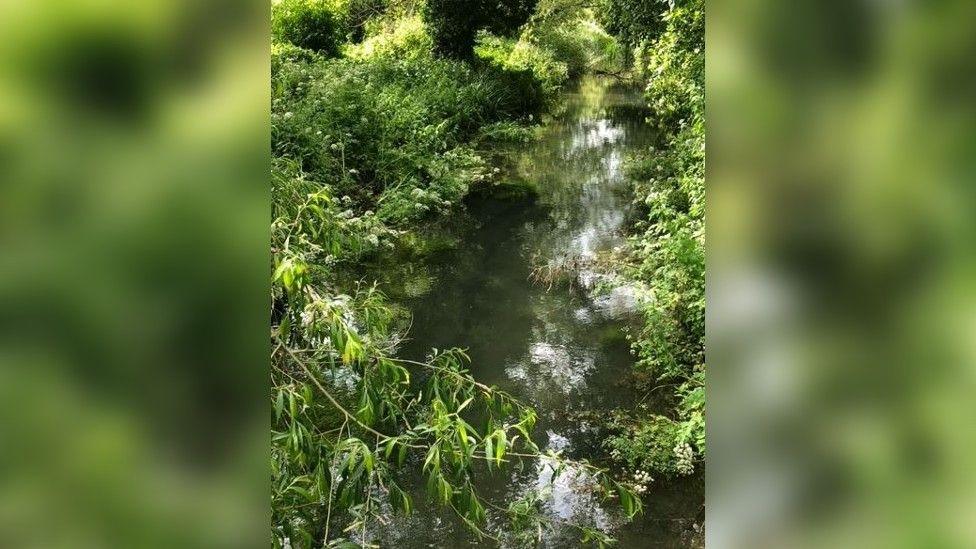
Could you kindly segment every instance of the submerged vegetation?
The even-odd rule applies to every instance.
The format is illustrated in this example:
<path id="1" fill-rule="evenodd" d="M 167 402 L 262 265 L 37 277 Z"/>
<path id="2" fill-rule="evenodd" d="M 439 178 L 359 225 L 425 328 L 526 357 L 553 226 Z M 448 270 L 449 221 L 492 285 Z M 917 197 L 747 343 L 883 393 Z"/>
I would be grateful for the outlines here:
<path id="1" fill-rule="evenodd" d="M 544 459 L 558 473 L 568 461 L 556 453 L 543 454 L 533 441 L 536 412 L 508 394 L 471 377 L 463 349 L 431 350 L 423 362 L 398 358 L 397 347 L 407 333 L 404 320 L 377 285 L 355 270 L 359 262 L 396 252 L 424 253 L 422 228 L 456 211 L 476 183 L 480 192 L 495 185 L 495 171 L 478 148 L 487 141 L 527 138 L 527 128 L 555 103 L 567 82 L 591 69 L 619 73 L 626 48 L 636 48 L 639 73 L 653 75 L 647 94 L 666 136 L 661 148 L 633 165 L 635 187 L 647 214 L 632 240 L 630 276 L 647 284 L 656 298 L 645 307 L 646 326 L 635 342 L 640 367 L 679 384 L 680 408 L 675 418 L 621 415 L 616 426 L 630 432 L 607 442 L 622 464 L 644 471 L 685 473 L 704 452 L 703 383 L 702 177 L 703 141 L 701 81 L 688 33 L 696 33 L 701 4 L 666 11 L 666 31 L 649 42 L 617 42 L 596 21 L 600 11 L 557 0 L 487 2 L 364 0 L 278 0 L 272 2 L 272 183 L 271 270 L 272 544 L 278 547 L 350 547 L 371 545 L 370 522 L 392 510 L 410 514 L 415 504 L 405 483 L 408 469 L 422 472 L 429 500 L 454 511 L 476 536 L 492 537 L 484 528 L 488 507 L 500 512 L 523 545 L 542 534 L 544 518 L 534 497 L 494 503 L 476 490 L 476 476 L 529 459 Z M 639 512 L 646 478 L 621 477 L 585 461 L 573 464 L 592 475 L 603 497 L 615 499 L 629 517 Z M 601 546 L 613 542 L 605 532 L 575 524 L 583 541 Z"/>

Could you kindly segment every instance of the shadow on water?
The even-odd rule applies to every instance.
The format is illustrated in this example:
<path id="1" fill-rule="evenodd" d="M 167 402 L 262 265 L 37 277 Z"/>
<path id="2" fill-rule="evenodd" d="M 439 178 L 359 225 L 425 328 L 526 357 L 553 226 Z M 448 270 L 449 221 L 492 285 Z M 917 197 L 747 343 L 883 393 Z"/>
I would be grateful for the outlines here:
<path id="1" fill-rule="evenodd" d="M 633 362 L 623 328 L 633 320 L 629 311 L 610 300 L 593 298 L 580 291 L 556 288 L 549 291 L 529 280 L 533 263 L 563 256 L 591 256 L 620 244 L 631 201 L 621 167 L 628 153 L 651 140 L 639 92 L 602 79 L 586 78 L 567 96 L 563 109 L 544 125 L 541 139 L 495 152 L 508 166 L 503 177 L 530 183 L 539 193 L 532 199 L 514 200 L 477 195 L 469 201 L 464 222 L 454 229 L 456 245 L 431 254 L 420 268 L 421 280 L 405 300 L 414 317 L 409 339 L 400 354 L 419 360 L 431 348 L 468 347 L 474 377 L 507 390 L 534 407 L 539 415 L 536 431 L 540 447 L 599 462 L 604 456 L 598 419 L 614 408 L 633 404 L 635 397 L 627 379 Z M 610 528 L 622 547 L 684 547 L 704 502 L 702 477 L 652 485 L 645 500 L 646 514 L 627 524 L 613 503 L 604 504 L 592 493 L 587 475 L 569 470 L 552 484 L 545 511 L 554 517 Z M 423 482 L 416 478 L 418 511 L 408 518 L 394 517 L 376 532 L 385 547 L 444 547 L 495 546 L 494 540 L 476 541 L 451 513 L 423 505 Z M 531 490 L 550 486 L 549 468 L 527 462 L 525 468 L 487 475 L 478 483 L 484 494 L 497 503 L 514 499 Z M 545 547 L 578 547 L 578 532 L 558 529 L 546 536 Z M 489 519 L 489 531 L 499 533 L 502 526 Z"/>

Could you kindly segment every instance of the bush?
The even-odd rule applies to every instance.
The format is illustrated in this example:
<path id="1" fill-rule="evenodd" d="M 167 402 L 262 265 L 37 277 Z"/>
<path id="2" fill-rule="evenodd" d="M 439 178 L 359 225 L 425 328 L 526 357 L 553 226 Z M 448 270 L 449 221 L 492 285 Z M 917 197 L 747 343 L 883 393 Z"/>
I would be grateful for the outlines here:
<path id="1" fill-rule="evenodd" d="M 344 15 L 340 13 L 336 6 L 325 0 L 282 0 L 272 6 L 272 17 L 271 22 L 272 36 L 274 40 L 288 43 L 329 56 L 334 56 L 338 54 L 346 33 Z"/>
<path id="2" fill-rule="evenodd" d="M 681 448 L 684 443 L 681 436 L 681 429 L 679 424 L 663 416 L 651 416 L 649 420 L 631 424 L 626 423 L 625 419 L 612 424 L 620 431 L 620 435 L 609 438 L 605 443 L 614 459 L 626 465 L 628 469 L 637 472 L 646 472 L 667 478 L 678 476 L 680 472 L 677 464 L 675 448 Z"/>
<path id="3" fill-rule="evenodd" d="M 367 60 L 382 57 L 390 59 L 413 60 L 431 57 L 433 42 L 420 16 L 411 16 L 388 21 L 383 21 L 376 24 L 376 28 L 362 43 L 350 46 L 347 50 L 347 55 L 353 59 Z"/>
<path id="4" fill-rule="evenodd" d="M 307 63 L 320 61 L 324 59 L 321 55 L 311 50 L 305 49 L 290 43 L 273 43 L 271 47 L 271 67 L 272 75 L 276 74 L 281 68 L 284 63 L 289 62 L 293 63 L 298 62 L 302 62 Z"/>
<path id="5" fill-rule="evenodd" d="M 539 104 L 521 91 L 533 85 L 532 75 L 474 68 L 459 62 L 429 58 L 395 60 L 381 55 L 365 60 L 283 61 L 273 75 L 272 145 L 275 156 L 294 158 L 311 178 L 331 183 L 337 197 L 348 196 L 355 211 L 374 209 L 383 221 L 396 226 L 452 207 L 483 172 L 483 161 L 473 153 L 467 142 L 477 136 L 482 126 L 518 115 Z"/>
<path id="6" fill-rule="evenodd" d="M 532 112 L 540 109 L 557 94 L 569 77 L 567 65 L 557 59 L 553 53 L 530 42 L 483 34 L 479 38 L 476 55 L 488 66 L 494 69 L 497 76 L 519 99 L 521 112 Z"/>
<path id="7" fill-rule="evenodd" d="M 351 42 L 356 43 L 360 42 L 366 37 L 366 28 L 370 20 L 384 13 L 388 7 L 388 0 L 347 0 L 347 8 L 344 10 L 347 15 L 347 25 L 349 29 L 349 33 L 348 37 Z"/>
<path id="8" fill-rule="evenodd" d="M 654 114 L 648 119 L 660 129 L 658 143 L 628 165 L 628 174 L 633 184 L 639 220 L 635 223 L 628 248 L 632 263 L 627 274 L 651 296 L 642 306 L 643 325 L 633 339 L 633 350 L 638 355 L 637 367 L 659 379 L 676 383 L 675 397 L 674 419 L 650 416 L 628 418 L 623 432 L 607 441 L 627 465 L 669 475 L 690 471 L 693 458 L 705 455 L 704 413 L 705 391 L 705 235 L 704 8 L 702 0 L 692 0 L 669 10 L 660 19 L 667 25 L 638 58 L 638 71 L 647 77 L 646 98 Z M 651 448 L 645 459 L 633 452 L 633 439 Z"/>
<path id="9" fill-rule="evenodd" d="M 664 30 L 665 26 L 663 15 L 667 12 L 667 4 L 655 1 L 641 0 L 601 0 L 598 12 L 599 18 L 604 28 L 615 35 L 628 46 L 635 47 L 646 41 L 652 40 Z"/>

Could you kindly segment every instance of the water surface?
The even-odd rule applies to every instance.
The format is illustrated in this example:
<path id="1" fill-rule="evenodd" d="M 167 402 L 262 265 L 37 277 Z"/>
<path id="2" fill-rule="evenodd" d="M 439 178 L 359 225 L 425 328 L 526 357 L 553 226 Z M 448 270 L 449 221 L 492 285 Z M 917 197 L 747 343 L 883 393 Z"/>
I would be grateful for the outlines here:
<path id="1" fill-rule="evenodd" d="M 567 96 L 563 109 L 543 126 L 541 139 L 498 151 L 506 168 L 500 179 L 528 181 L 540 191 L 536 200 L 472 199 L 465 221 L 455 230 L 458 245 L 435 254 L 418 267 L 421 282 L 411 281 L 415 296 L 407 302 L 413 314 L 413 324 L 401 354 L 419 360 L 429 348 L 467 347 L 472 360 L 471 371 L 478 380 L 503 388 L 534 407 L 539 415 L 536 440 L 541 446 L 598 462 L 605 457 L 599 421 L 615 408 L 631 406 L 636 398 L 628 381 L 633 362 L 624 329 L 633 319 L 627 294 L 591 295 L 579 288 L 547 287 L 529 280 L 533 265 L 575 257 L 592 258 L 620 244 L 631 201 L 621 167 L 628 154 L 651 140 L 639 92 L 606 79 L 586 78 Z M 686 547 L 702 518 L 703 484 L 700 476 L 671 483 L 652 483 L 645 500 L 646 513 L 629 524 L 612 503 L 604 505 L 592 491 L 589 477 L 575 470 L 562 474 L 553 484 L 547 466 L 529 463 L 522 471 L 506 470 L 480 480 L 482 492 L 494 502 L 508 502 L 533 489 L 549 489 L 545 512 L 552 517 L 609 528 L 623 547 Z M 476 540 L 449 511 L 427 507 L 418 493 L 419 512 L 408 518 L 392 517 L 381 533 L 386 545 L 400 547 L 487 547 L 499 545 L 493 540 Z M 566 527 L 544 535 L 546 547 L 578 547 L 578 533 Z M 490 519 L 488 531 L 498 534 L 502 525 Z"/>

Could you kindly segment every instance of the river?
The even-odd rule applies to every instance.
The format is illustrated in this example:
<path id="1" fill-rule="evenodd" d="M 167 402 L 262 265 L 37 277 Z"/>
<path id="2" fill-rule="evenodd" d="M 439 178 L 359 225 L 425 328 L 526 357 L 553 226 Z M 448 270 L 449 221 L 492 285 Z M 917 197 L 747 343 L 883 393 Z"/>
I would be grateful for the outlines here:
<path id="1" fill-rule="evenodd" d="M 471 371 L 478 380 L 501 387 L 535 408 L 539 416 L 535 437 L 541 448 L 559 450 L 569 457 L 583 457 L 599 464 L 605 457 L 600 422 L 614 408 L 633 406 L 636 396 L 628 378 L 634 361 L 624 331 L 632 321 L 632 299 L 626 291 L 595 293 L 559 284 L 551 288 L 530 280 L 532 266 L 561 258 L 592 257 L 620 245 L 632 199 L 621 167 L 628 154 L 653 139 L 639 91 L 608 79 L 585 77 L 566 94 L 563 106 L 540 128 L 540 138 L 517 146 L 506 146 L 493 154 L 503 167 L 498 179 L 531 183 L 538 191 L 536 198 L 516 200 L 489 196 L 469 199 L 464 217 L 451 231 L 454 244 L 430 255 L 419 265 L 411 265 L 404 282 L 410 295 L 403 301 L 414 316 L 409 339 L 400 354 L 421 359 L 428 348 L 466 347 L 472 359 Z M 602 503 L 592 492 L 588 476 L 570 469 L 551 482 L 551 470 L 542 463 L 526 463 L 524 470 L 508 469 L 480 479 L 481 492 L 494 502 L 508 502 L 533 489 L 546 489 L 545 513 L 558 521 L 568 520 L 607 528 L 619 541 L 619 547 L 685 547 L 701 542 L 696 532 L 703 518 L 704 486 L 702 474 L 676 481 L 652 483 L 645 497 L 645 514 L 628 523 L 613 502 Z M 477 540 L 452 513 L 425 505 L 421 487 L 417 489 L 417 512 L 409 517 L 394 517 L 376 529 L 381 545 L 401 548 L 518 546 L 489 539 Z M 579 533 L 567 527 L 558 526 L 543 535 L 543 547 L 579 547 Z M 504 524 L 490 511 L 487 531 L 505 541 Z"/>

